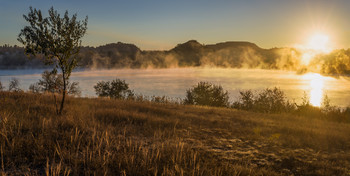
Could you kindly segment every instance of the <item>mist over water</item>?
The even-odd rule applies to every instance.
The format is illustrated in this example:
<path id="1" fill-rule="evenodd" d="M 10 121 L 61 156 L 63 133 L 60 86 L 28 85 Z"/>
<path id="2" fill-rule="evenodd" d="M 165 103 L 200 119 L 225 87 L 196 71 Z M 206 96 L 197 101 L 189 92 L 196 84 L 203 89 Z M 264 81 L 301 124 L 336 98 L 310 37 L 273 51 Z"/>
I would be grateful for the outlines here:
<path id="1" fill-rule="evenodd" d="M 299 104 L 305 91 L 310 97 L 310 102 L 316 106 L 320 104 L 325 93 L 331 101 L 331 104 L 343 107 L 350 105 L 350 79 L 327 77 L 314 73 L 299 75 L 291 71 L 264 70 L 254 69 L 234 69 L 212 68 L 175 68 L 173 69 L 129 69 L 107 70 L 100 70 L 78 71 L 74 72 L 71 77 L 71 81 L 77 81 L 82 90 L 82 96 L 87 97 L 96 97 L 93 87 L 98 81 L 108 81 L 117 78 L 126 80 L 129 85 L 130 89 L 134 90 L 136 94 L 142 94 L 148 96 L 156 95 L 157 96 L 162 96 L 164 95 L 175 98 L 184 98 L 187 89 L 201 81 L 205 81 L 221 85 L 224 89 L 229 91 L 231 101 L 236 100 L 240 90 L 245 90 L 249 89 L 257 91 L 267 88 L 279 87 L 285 92 L 287 97 Z M 8 83 L 10 79 L 14 77 L 19 79 L 21 89 L 28 90 L 29 85 L 37 81 L 41 78 L 41 74 L 44 70 L 36 69 L 38 70 L 0 70 L 0 80 L 7 89 Z"/>

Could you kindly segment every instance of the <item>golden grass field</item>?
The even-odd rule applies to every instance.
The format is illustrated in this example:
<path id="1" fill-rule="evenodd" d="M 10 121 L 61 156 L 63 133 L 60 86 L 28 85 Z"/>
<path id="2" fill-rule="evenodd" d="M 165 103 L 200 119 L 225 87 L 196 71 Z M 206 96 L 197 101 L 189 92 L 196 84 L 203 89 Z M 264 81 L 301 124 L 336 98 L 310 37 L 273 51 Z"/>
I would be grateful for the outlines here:
<path id="1" fill-rule="evenodd" d="M 65 111 L 62 116 L 56 116 L 52 95 L 38 94 L 0 92 L 0 175 L 226 175 L 350 175 L 350 124 L 310 117 L 287 114 L 266 114 L 249 112 L 232 109 L 132 101 L 96 98 L 68 98 Z"/>

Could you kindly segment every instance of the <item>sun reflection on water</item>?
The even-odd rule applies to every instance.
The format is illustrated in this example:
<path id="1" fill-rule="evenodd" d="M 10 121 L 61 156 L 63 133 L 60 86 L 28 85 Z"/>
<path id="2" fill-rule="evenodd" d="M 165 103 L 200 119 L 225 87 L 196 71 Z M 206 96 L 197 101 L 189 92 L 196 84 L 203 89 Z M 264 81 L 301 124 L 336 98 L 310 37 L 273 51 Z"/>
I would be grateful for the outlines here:
<path id="1" fill-rule="evenodd" d="M 311 105 L 319 107 L 321 106 L 323 97 L 324 87 L 325 77 L 321 76 L 320 74 L 314 73 L 310 73 L 303 75 L 303 79 L 309 81 L 309 91 L 310 98 L 309 100 Z"/>

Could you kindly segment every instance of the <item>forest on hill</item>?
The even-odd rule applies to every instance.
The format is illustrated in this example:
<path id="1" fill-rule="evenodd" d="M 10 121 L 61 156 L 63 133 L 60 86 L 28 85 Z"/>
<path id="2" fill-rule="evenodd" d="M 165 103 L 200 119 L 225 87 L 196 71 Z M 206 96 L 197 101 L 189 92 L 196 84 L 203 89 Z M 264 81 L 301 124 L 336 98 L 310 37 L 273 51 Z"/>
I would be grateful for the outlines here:
<path id="1" fill-rule="evenodd" d="M 308 71 L 317 72 L 325 75 L 340 76 L 346 76 L 350 75 L 350 49 L 345 49 L 335 50 L 329 53 L 318 54 L 314 55 L 307 64 L 302 62 L 306 52 L 299 49 L 286 47 L 280 48 L 263 49 L 253 43 L 247 42 L 226 42 L 208 45 L 201 44 L 195 40 L 190 41 L 180 44 L 169 50 L 163 51 L 154 51 L 142 50 L 134 44 L 128 44 L 119 42 L 96 47 L 92 47 L 86 46 L 81 48 L 80 57 L 80 67 L 91 69 L 139 68 L 164 68 L 187 67 L 212 67 L 235 68 L 249 68 L 272 69 L 289 70 L 296 71 L 300 73 Z M 5 45 L 0 47 L 0 69 L 33 68 L 41 68 L 45 67 L 38 58 L 32 57 L 28 60 L 23 47 Z"/>

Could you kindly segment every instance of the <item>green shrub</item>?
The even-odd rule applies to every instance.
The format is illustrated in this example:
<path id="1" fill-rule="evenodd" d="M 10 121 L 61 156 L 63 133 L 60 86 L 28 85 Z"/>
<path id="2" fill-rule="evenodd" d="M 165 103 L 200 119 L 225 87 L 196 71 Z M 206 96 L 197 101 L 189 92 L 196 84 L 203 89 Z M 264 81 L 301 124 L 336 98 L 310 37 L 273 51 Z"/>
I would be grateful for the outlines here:
<path id="1" fill-rule="evenodd" d="M 229 100 L 228 92 L 223 90 L 222 86 L 218 85 L 214 85 L 210 83 L 206 82 L 199 82 L 198 85 L 191 88 L 186 92 L 186 97 L 184 101 L 185 104 L 202 105 L 209 106 L 222 107 L 226 107 L 229 105 L 228 98 Z"/>
<path id="2" fill-rule="evenodd" d="M 288 112 L 296 108 L 295 107 L 295 106 L 287 100 L 283 91 L 276 87 L 272 89 L 268 88 L 262 91 L 255 94 L 251 90 L 241 91 L 239 92 L 240 94 L 238 101 L 234 102 L 232 106 L 234 108 L 246 110 L 251 111 L 261 112 L 268 113 L 275 113 Z"/>
<path id="3" fill-rule="evenodd" d="M 286 112 L 288 109 L 290 103 L 286 99 L 285 95 L 283 91 L 276 87 L 272 89 L 267 88 L 259 94 L 258 95 L 255 101 L 255 105 L 257 110 L 260 112 L 268 112 L 266 113 L 275 112 Z"/>
<path id="4" fill-rule="evenodd" d="M 125 80 L 116 79 L 112 81 L 106 81 L 108 82 L 102 81 L 98 82 L 94 87 L 95 90 L 97 95 L 100 97 L 107 97 L 119 99 L 125 99 L 134 97 L 134 95 L 133 91 L 129 90 L 129 86 L 125 81 Z"/>
<path id="5" fill-rule="evenodd" d="M 247 90 L 243 91 L 239 91 L 240 97 L 238 102 L 234 102 L 232 106 L 233 108 L 247 110 L 252 110 L 254 105 L 254 94 L 252 90 Z"/>

